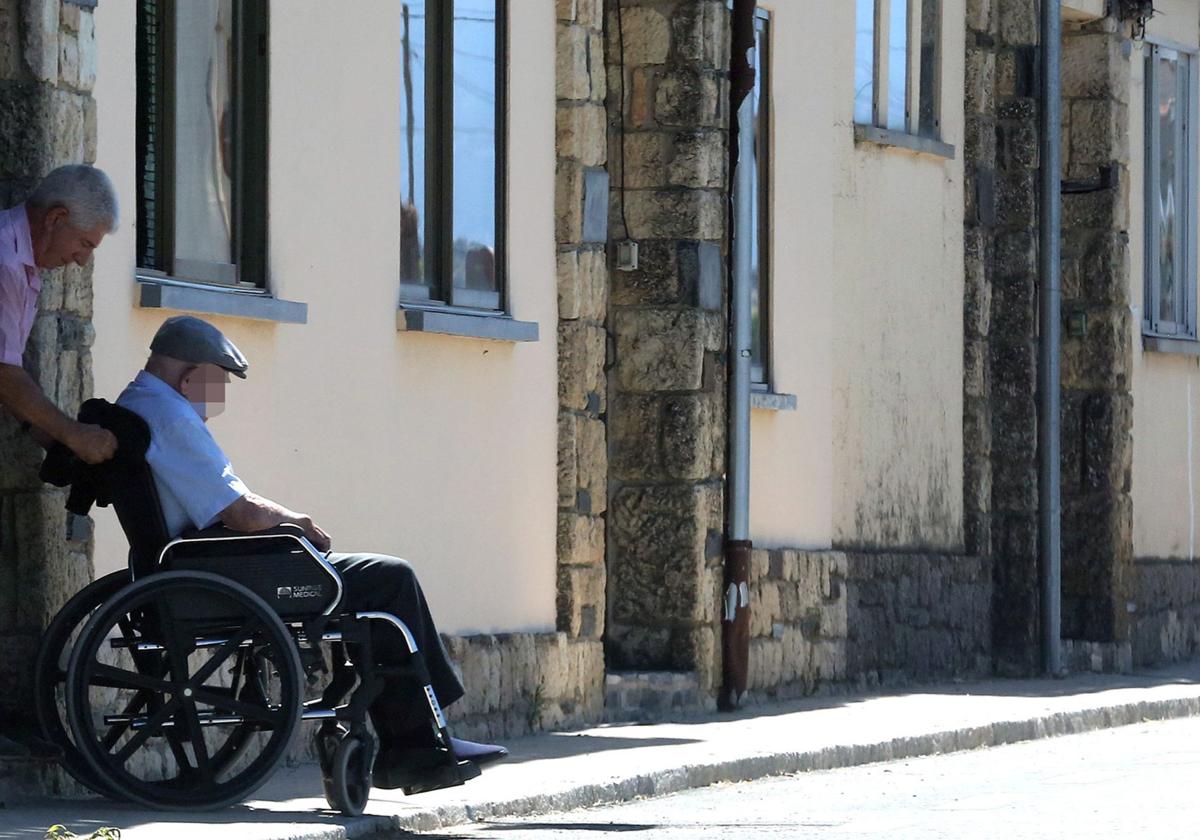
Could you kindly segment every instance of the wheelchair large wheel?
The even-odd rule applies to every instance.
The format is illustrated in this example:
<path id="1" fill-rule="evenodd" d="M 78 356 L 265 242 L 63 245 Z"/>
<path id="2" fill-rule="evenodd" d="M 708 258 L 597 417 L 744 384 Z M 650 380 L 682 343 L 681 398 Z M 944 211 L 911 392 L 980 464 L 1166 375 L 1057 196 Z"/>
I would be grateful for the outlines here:
<path id="1" fill-rule="evenodd" d="M 65 681 L 71 651 L 78 634 L 94 611 L 119 592 L 130 580 L 129 571 L 124 570 L 111 573 L 94 581 L 74 595 L 57 614 L 45 631 L 35 664 L 35 708 L 43 738 L 59 747 L 62 752 L 62 764 L 71 776 L 87 787 L 111 798 L 121 798 L 120 792 L 108 785 L 103 777 L 96 776 L 75 746 L 66 721 Z"/>
<path id="2" fill-rule="evenodd" d="M 157 572 L 129 586 L 94 613 L 72 651 L 67 677 L 67 711 L 74 742 L 90 769 L 129 799 L 151 807 L 186 810 L 223 807 L 242 800 L 265 781 L 287 751 L 302 713 L 301 666 L 295 641 L 278 616 L 261 598 L 234 581 L 204 572 Z"/>

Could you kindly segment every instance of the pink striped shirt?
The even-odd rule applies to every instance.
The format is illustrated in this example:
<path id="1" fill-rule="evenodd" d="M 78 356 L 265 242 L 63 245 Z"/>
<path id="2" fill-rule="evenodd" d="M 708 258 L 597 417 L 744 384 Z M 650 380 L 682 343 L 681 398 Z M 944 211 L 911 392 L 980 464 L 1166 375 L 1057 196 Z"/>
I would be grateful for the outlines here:
<path id="1" fill-rule="evenodd" d="M 0 363 L 21 366 L 23 353 L 36 316 L 38 296 L 41 290 L 41 278 L 35 264 L 26 208 L 23 204 L 0 212 Z"/>

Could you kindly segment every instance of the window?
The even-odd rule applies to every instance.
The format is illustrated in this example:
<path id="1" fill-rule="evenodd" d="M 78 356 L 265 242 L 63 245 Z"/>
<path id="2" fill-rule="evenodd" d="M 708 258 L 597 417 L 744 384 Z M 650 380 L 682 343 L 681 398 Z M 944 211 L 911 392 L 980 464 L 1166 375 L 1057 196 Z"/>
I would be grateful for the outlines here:
<path id="1" fill-rule="evenodd" d="M 1196 59 L 1194 55 L 1148 43 L 1146 69 L 1146 178 L 1146 221 L 1144 329 L 1151 334 L 1189 338 L 1196 338 L 1196 246 L 1192 206 L 1197 195 L 1194 139 Z"/>
<path id="2" fill-rule="evenodd" d="M 505 181 L 504 176 L 506 28 L 505 0 L 414 0 L 401 4 L 401 150 L 400 280 L 402 301 L 489 310 L 503 310 Z"/>
<path id="3" fill-rule="evenodd" d="M 769 299 L 770 285 L 770 260 L 769 256 L 770 226 L 771 149 L 770 100 L 771 83 L 770 66 L 770 19 L 768 11 L 757 10 L 755 20 L 755 81 L 751 95 L 755 161 L 746 163 L 753 165 L 754 177 L 748 200 L 751 204 L 752 231 L 750 235 L 753 279 L 751 287 L 751 383 L 760 388 L 768 388 L 770 383 Z"/>
<path id="4" fill-rule="evenodd" d="M 941 0 L 856 0 L 855 77 L 854 122 L 925 137 L 936 138 L 940 136 L 940 80 Z"/>
<path id="5" fill-rule="evenodd" d="M 136 77 L 136 153 L 138 173 L 137 254 L 138 274 L 244 287 L 266 285 L 266 121 L 267 55 L 266 0 L 139 0 L 137 10 Z"/>

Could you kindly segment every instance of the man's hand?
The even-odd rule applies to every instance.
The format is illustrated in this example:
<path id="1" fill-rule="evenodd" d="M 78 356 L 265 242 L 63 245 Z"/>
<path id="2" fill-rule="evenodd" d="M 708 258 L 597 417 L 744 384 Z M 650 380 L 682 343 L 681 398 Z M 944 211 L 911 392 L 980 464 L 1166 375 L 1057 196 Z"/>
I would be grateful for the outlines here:
<path id="1" fill-rule="evenodd" d="M 310 517 L 304 516 L 298 524 L 304 529 L 306 536 L 316 549 L 322 552 L 328 552 L 331 547 L 331 538 L 325 531 L 314 523 Z"/>
<path id="2" fill-rule="evenodd" d="M 117 447 L 117 440 L 111 432 L 99 426 L 75 423 L 65 441 L 66 445 L 81 459 L 89 464 L 97 464 L 109 460 L 115 454 Z"/>

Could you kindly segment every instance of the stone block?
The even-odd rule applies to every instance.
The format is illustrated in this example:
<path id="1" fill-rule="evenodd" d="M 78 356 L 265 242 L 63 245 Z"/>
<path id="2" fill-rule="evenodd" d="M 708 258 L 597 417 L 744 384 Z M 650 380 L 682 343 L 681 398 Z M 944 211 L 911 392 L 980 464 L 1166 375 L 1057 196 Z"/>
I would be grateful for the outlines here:
<path id="1" fill-rule="evenodd" d="M 964 138 L 964 160 L 975 165 L 990 169 L 996 166 L 996 135 L 997 131 L 994 123 L 990 117 L 975 115 L 969 115 L 966 120 Z"/>
<path id="2" fill-rule="evenodd" d="M 1020 337 L 1028 337 L 1032 339 L 1036 333 L 1037 304 L 1032 276 L 1027 275 L 1019 277 L 999 280 L 993 284 L 992 301 L 992 321 L 991 328 L 993 333 L 1014 340 Z"/>
<path id="3" fill-rule="evenodd" d="M 59 76 L 58 68 L 59 54 L 58 42 L 60 27 L 60 0 L 20 0 L 22 13 L 23 49 L 26 67 L 35 80 L 57 84 Z"/>
<path id="4" fill-rule="evenodd" d="M 578 487 L 590 497 L 589 512 L 593 514 L 601 514 L 606 507 L 607 489 L 608 460 L 605 422 L 594 418 L 582 417 L 577 419 L 578 443 Z"/>
<path id="5" fill-rule="evenodd" d="M 1128 160 L 1128 114 L 1125 106 L 1108 99 L 1072 101 L 1070 109 L 1070 162 L 1072 167 L 1079 166 L 1097 167 L 1107 165 L 1114 160 Z"/>
<path id="6" fill-rule="evenodd" d="M 991 32 L 992 10 L 992 0 L 966 0 L 966 24 L 969 29 L 979 32 Z"/>
<path id="7" fill-rule="evenodd" d="M 576 10 L 577 0 L 556 0 L 556 19 L 563 22 L 573 22 L 576 18 Z"/>
<path id="8" fill-rule="evenodd" d="M 721 99 L 721 87 L 716 76 L 685 69 L 677 69 L 663 73 L 658 82 L 655 94 L 654 114 L 659 124 L 664 126 L 721 128 L 723 124 L 723 105 Z"/>
<path id="9" fill-rule="evenodd" d="M 665 238 L 720 241 L 723 237 L 726 210 L 722 192 L 716 190 L 663 189 L 659 190 L 629 190 L 625 196 L 626 202 L 625 209 L 632 239 Z"/>
<path id="10" fill-rule="evenodd" d="M 677 60 L 706 69 L 727 70 L 729 66 L 728 46 L 729 36 L 729 17 L 723 3 L 701 0 L 702 1 L 677 4 L 671 20 L 672 36 Z"/>
<path id="11" fill-rule="evenodd" d="M 18 10 L 12 3 L 1 3 L 0 8 L 0 78 L 7 79 L 17 78 L 20 72 L 21 60 L 20 26 L 18 16 Z"/>
<path id="12" fill-rule="evenodd" d="M 725 133 L 720 130 L 678 132 L 674 135 L 673 142 L 674 153 L 667 168 L 667 183 L 674 186 L 697 188 L 722 189 L 726 182 L 726 164 L 728 152 Z"/>
<path id="13" fill-rule="evenodd" d="M 93 98 L 89 97 L 84 100 L 83 123 L 83 139 L 84 143 L 83 156 L 83 162 L 95 165 L 97 153 L 97 109 L 96 102 Z"/>
<path id="14" fill-rule="evenodd" d="M 968 47 L 966 56 L 965 79 L 965 98 L 967 114 L 989 115 L 994 111 L 996 62 L 995 53 L 989 50 Z"/>
<path id="15" fill-rule="evenodd" d="M 576 0 L 576 22 L 593 30 L 599 30 L 603 28 L 604 21 L 603 12 L 603 0 Z M 600 52 L 595 55 L 600 57 Z"/>
<path id="16" fill-rule="evenodd" d="M 604 563 L 605 539 L 605 519 L 596 516 L 567 512 L 559 512 L 557 526 L 557 547 L 558 561 L 560 565 L 595 565 Z"/>
<path id="17" fill-rule="evenodd" d="M 606 580 L 605 567 L 601 564 L 587 567 L 560 567 L 558 571 L 557 597 L 558 629 L 575 637 L 598 639 L 603 635 L 605 607 L 605 586 Z"/>
<path id="18" fill-rule="evenodd" d="M 703 488 L 692 485 L 671 484 L 650 486 L 624 486 L 615 493 L 609 513 L 610 571 L 618 598 L 611 606 L 610 614 L 616 623 L 636 625 L 695 620 L 701 612 L 700 595 L 707 531 L 700 514 L 706 501 Z"/>
<path id="19" fill-rule="evenodd" d="M 557 433 L 557 487 L 558 495 L 557 504 L 559 508 L 571 508 L 575 504 L 578 485 L 577 436 L 576 432 L 578 416 L 568 411 L 560 411 L 558 416 Z"/>
<path id="20" fill-rule="evenodd" d="M 585 166 L 599 166 L 604 164 L 607 158 L 607 112 L 604 106 L 589 102 L 570 102 L 559 106 L 556 113 L 556 139 L 558 156 L 577 160 Z"/>
<path id="21" fill-rule="evenodd" d="M 964 344 L 964 393 L 967 397 L 986 398 L 989 392 L 990 386 L 988 374 L 988 351 L 986 342 L 967 340 Z"/>
<path id="22" fill-rule="evenodd" d="M 1006 169 L 1038 169 L 1040 152 L 1040 139 L 1037 127 L 1029 119 L 1019 121 L 1003 121 L 997 128 L 997 158 Z"/>
<path id="23" fill-rule="evenodd" d="M 604 41 L 603 36 L 599 31 L 589 30 L 587 39 L 588 51 L 588 75 L 589 95 L 590 101 L 604 105 L 607 95 L 607 71 L 604 59 L 603 47 Z"/>
<path id="24" fill-rule="evenodd" d="M 556 167 L 555 208 L 555 235 L 558 243 L 564 244 L 581 242 L 583 237 L 584 189 L 584 169 L 578 162 L 560 159 Z"/>
<path id="25" fill-rule="evenodd" d="M 670 478 L 696 480 L 722 475 L 724 462 L 724 446 L 723 397 L 719 394 L 702 394 L 693 396 L 669 396 L 663 400 L 661 447 L 665 472 Z"/>
<path id="26" fill-rule="evenodd" d="M 559 100 L 586 100 L 590 98 L 592 85 L 588 62 L 588 51 L 589 33 L 587 29 L 580 26 L 559 22 L 556 27 L 556 95 Z"/>
<path id="27" fill-rule="evenodd" d="M 633 481 L 659 478 L 664 476 L 661 441 L 661 420 L 662 402 L 660 397 L 628 394 L 620 394 L 615 399 L 608 417 L 612 441 L 610 467 L 615 478 Z"/>
<path id="28" fill-rule="evenodd" d="M 674 240 L 642 239 L 639 243 L 639 268 L 633 271 L 612 270 L 611 274 L 612 286 L 612 303 L 617 306 L 634 305 L 672 304 L 686 302 L 681 294 L 681 284 L 676 257 L 679 246 Z"/>
<path id="29" fill-rule="evenodd" d="M 1128 71 L 1127 60 L 1119 56 L 1119 40 L 1106 33 L 1080 34 L 1064 39 L 1061 61 L 1062 96 L 1067 99 L 1095 99 L 1118 95 L 1122 86 L 1116 83 L 1115 76 L 1121 70 Z"/>
<path id="30" fill-rule="evenodd" d="M 1036 202 L 1037 198 L 1035 174 L 1030 171 L 1006 172 L 1003 177 L 999 178 L 996 187 L 996 211 L 997 221 L 1001 226 L 1023 228 L 1036 224 Z M 1064 196 L 1064 210 L 1067 203 L 1068 196 Z M 1066 225 L 1064 211 L 1064 226 Z"/>
<path id="31" fill-rule="evenodd" d="M 1039 41 L 1039 17 L 1037 0 L 1005 0 L 997 5 L 999 31 L 1001 37 L 1007 46 L 1037 45 Z"/>
<path id="32" fill-rule="evenodd" d="M 606 333 L 603 327 L 578 321 L 565 321 L 559 323 L 558 336 L 559 376 L 559 401 L 562 408 L 578 411 L 585 411 L 597 400 L 601 401 L 605 390 Z M 602 404 L 595 407 L 602 410 Z"/>
<path id="33" fill-rule="evenodd" d="M 79 41 L 73 33 L 64 31 L 59 34 L 58 40 L 59 54 L 58 65 L 60 82 L 71 88 L 78 88 L 80 80 L 80 58 Z"/>
<path id="34" fill-rule="evenodd" d="M 669 186 L 668 163 L 672 150 L 670 133 L 654 130 L 627 132 L 624 138 L 624 185 L 626 189 L 641 189 Z M 611 142 L 615 151 L 613 155 L 613 178 L 620 184 L 622 176 L 622 156 L 619 152 L 620 136 L 614 131 Z"/>
<path id="35" fill-rule="evenodd" d="M 623 34 L 625 64 L 632 67 L 664 64 L 670 55 L 671 45 L 671 23 L 663 12 L 652 6 L 628 6 L 622 8 L 620 30 Z M 619 32 L 616 11 L 609 13 L 607 49 L 610 55 L 617 56 L 621 55 L 618 39 Z"/>
<path id="36" fill-rule="evenodd" d="M 617 383 L 621 389 L 630 392 L 678 391 L 699 390 L 702 386 L 705 350 L 717 351 L 721 342 L 721 317 L 688 310 L 649 309 L 617 311 L 614 321 Z"/>

